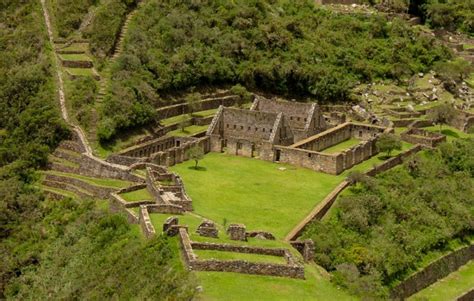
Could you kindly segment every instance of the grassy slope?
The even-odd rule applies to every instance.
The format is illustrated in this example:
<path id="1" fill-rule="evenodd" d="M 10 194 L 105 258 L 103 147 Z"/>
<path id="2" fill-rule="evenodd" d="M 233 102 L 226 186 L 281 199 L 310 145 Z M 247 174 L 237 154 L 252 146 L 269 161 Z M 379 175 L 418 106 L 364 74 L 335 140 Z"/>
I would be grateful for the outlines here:
<path id="1" fill-rule="evenodd" d="M 272 163 L 259 160 L 214 153 L 209 153 L 200 164 L 206 170 L 198 170 L 190 169 L 194 162 L 186 162 L 170 168 L 182 176 L 188 193 L 192 198 L 195 212 L 220 223 L 225 219 L 230 223 L 244 223 L 249 230 L 269 230 L 278 238 L 282 238 L 304 217 L 310 212 L 312 208 L 326 196 L 344 178 L 285 165 Z M 284 166 L 287 170 L 278 170 Z"/>
<path id="2" fill-rule="evenodd" d="M 466 138 L 473 137 L 474 135 L 465 133 L 453 127 L 449 126 L 442 126 L 442 128 L 441 133 L 447 136 L 447 139 L 449 142 L 454 140 L 458 138 Z M 439 126 L 433 126 L 424 128 L 426 130 L 434 132 L 439 132 Z"/>
<path id="3" fill-rule="evenodd" d="M 434 301 L 453 300 L 473 287 L 474 283 L 474 261 L 470 261 L 469 263 L 461 267 L 459 270 L 452 273 L 432 285 L 421 291 L 409 298 L 409 300 L 417 301 L 426 300 Z"/>

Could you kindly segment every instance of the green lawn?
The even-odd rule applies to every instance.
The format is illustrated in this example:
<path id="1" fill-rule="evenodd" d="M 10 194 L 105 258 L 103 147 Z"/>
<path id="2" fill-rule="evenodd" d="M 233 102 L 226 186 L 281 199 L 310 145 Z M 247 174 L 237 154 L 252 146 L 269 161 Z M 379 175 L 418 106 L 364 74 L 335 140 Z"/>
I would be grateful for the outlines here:
<path id="1" fill-rule="evenodd" d="M 85 54 L 61 54 L 59 55 L 62 60 L 73 61 L 91 61 L 91 58 Z"/>
<path id="2" fill-rule="evenodd" d="M 417 301 L 427 300 L 434 301 L 455 300 L 459 296 L 473 288 L 474 284 L 474 261 L 471 260 L 470 262 L 460 268 L 459 270 L 452 273 L 428 287 L 410 297 L 408 300 Z"/>
<path id="3" fill-rule="evenodd" d="M 88 51 L 89 44 L 87 43 L 74 43 L 64 48 L 60 48 L 59 50 L 66 51 L 84 51 L 84 52 Z"/>
<path id="4" fill-rule="evenodd" d="M 452 141 L 459 138 L 466 138 L 473 137 L 474 135 L 465 133 L 453 127 L 449 126 L 442 126 L 442 128 L 441 133 L 446 136 L 448 141 Z M 435 132 L 439 133 L 439 126 L 429 126 L 431 127 L 422 128 L 431 132 Z"/>
<path id="5" fill-rule="evenodd" d="M 146 188 L 142 188 L 144 189 L 136 190 L 131 192 L 120 194 L 121 197 L 128 202 L 142 201 L 145 200 L 153 200 L 152 196 L 151 195 Z"/>
<path id="6" fill-rule="evenodd" d="M 198 296 L 197 300 L 215 301 L 220 300 L 235 301 L 259 300 L 257 301 L 294 300 L 302 301 L 311 300 L 336 300 L 340 301 L 347 300 L 356 300 L 356 298 L 350 296 L 343 290 L 330 283 L 329 278 L 319 271 L 315 264 L 305 265 L 305 280 L 266 276 L 231 273 L 209 272 L 195 272 L 203 288 L 203 292 Z"/>
<path id="7" fill-rule="evenodd" d="M 180 129 L 175 130 L 168 133 L 167 135 L 170 136 L 186 137 L 194 135 L 201 132 L 205 132 L 207 130 L 208 126 L 208 125 L 199 126 L 197 125 L 190 125 L 192 126 L 185 127 L 184 130 Z"/>
<path id="8" fill-rule="evenodd" d="M 171 117 L 166 119 L 163 119 L 159 122 L 164 126 L 168 126 L 173 124 L 177 124 L 183 121 L 190 120 L 190 116 L 187 114 L 183 114 L 185 115 L 179 115 Z"/>
<path id="9" fill-rule="evenodd" d="M 341 152 L 361 143 L 361 141 L 355 138 L 351 138 L 349 139 L 344 141 L 340 143 L 325 149 L 321 152 L 332 154 Z"/>
<path id="10" fill-rule="evenodd" d="M 199 259 L 204 260 L 208 259 L 229 260 L 245 260 L 251 262 L 261 263 L 282 264 L 287 264 L 286 260 L 282 257 L 266 255 L 252 254 L 232 252 L 219 251 L 213 250 L 194 250 L 194 252 L 198 257 Z"/>
<path id="11" fill-rule="evenodd" d="M 193 116 L 198 117 L 208 117 L 216 114 L 216 113 L 218 109 L 216 108 L 217 109 L 213 109 L 202 111 L 192 113 Z"/>
<path id="12" fill-rule="evenodd" d="M 186 189 L 193 201 L 193 206 L 196 213 L 222 224 L 224 219 L 229 223 L 242 223 L 246 225 L 248 230 L 266 230 L 271 232 L 278 238 L 282 238 L 303 218 L 308 214 L 315 205 L 319 202 L 342 181 L 343 177 L 330 175 L 288 165 L 272 163 L 256 159 L 226 155 L 217 153 L 210 153 L 200 162 L 201 170 L 195 170 L 190 168 L 194 163 L 189 161 L 172 167 L 172 171 L 176 172 L 183 178 Z"/>

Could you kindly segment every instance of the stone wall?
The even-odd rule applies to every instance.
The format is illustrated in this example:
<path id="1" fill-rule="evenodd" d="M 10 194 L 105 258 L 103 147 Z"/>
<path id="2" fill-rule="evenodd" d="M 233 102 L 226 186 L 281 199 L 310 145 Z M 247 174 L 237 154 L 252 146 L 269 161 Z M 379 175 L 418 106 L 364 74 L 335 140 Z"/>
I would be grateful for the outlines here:
<path id="1" fill-rule="evenodd" d="M 240 96 L 234 95 L 223 96 L 219 97 L 204 99 L 199 102 L 199 110 L 202 111 L 206 110 L 215 109 L 222 105 L 225 106 L 233 106 L 237 104 L 240 100 Z M 190 113 L 189 109 L 189 105 L 186 103 L 182 103 L 178 104 L 160 108 L 156 111 L 158 119 L 164 119 L 176 116 Z"/>
<path id="2" fill-rule="evenodd" d="M 192 248 L 198 250 L 213 250 L 231 252 L 241 253 L 254 254 L 266 255 L 284 257 L 287 251 L 289 250 L 281 248 L 272 248 L 258 247 L 242 245 L 237 245 L 221 243 L 192 242 L 191 243 Z"/>
<path id="3" fill-rule="evenodd" d="M 412 144 L 421 144 L 431 148 L 433 148 L 442 143 L 446 141 L 446 136 L 437 133 L 426 131 L 422 129 L 416 128 L 411 128 L 401 134 L 401 138 L 405 141 Z"/>
<path id="4" fill-rule="evenodd" d="M 387 160 L 381 164 L 374 166 L 373 168 L 366 172 L 366 175 L 370 176 L 374 176 L 390 169 L 394 167 L 403 163 L 404 159 L 410 157 L 410 156 L 415 154 L 423 149 L 423 146 L 418 144 L 414 146 L 408 150 L 388 160 Z"/>
<path id="5" fill-rule="evenodd" d="M 469 291 L 465 293 L 457 298 L 457 301 L 470 301 L 474 300 L 474 288 Z"/>
<path id="6" fill-rule="evenodd" d="M 141 207 L 140 205 L 139 223 L 146 238 L 151 238 L 156 235 L 156 232 L 154 227 L 151 221 L 148 210 L 146 205 L 142 205 Z"/>
<path id="7" fill-rule="evenodd" d="M 131 173 L 129 169 L 121 168 L 111 165 L 107 162 L 98 160 L 94 157 L 82 154 L 81 157 L 81 163 L 77 173 L 87 176 L 107 178 L 117 179 L 135 182 L 142 182 L 145 180 L 138 176 Z"/>
<path id="8" fill-rule="evenodd" d="M 334 4 L 344 4 L 342 5 L 358 4 L 362 2 L 359 0 L 316 0 L 316 3 L 321 5 Z"/>
<path id="9" fill-rule="evenodd" d="M 380 133 L 386 131 L 386 128 L 375 126 L 346 123 L 311 137 L 287 147 L 275 146 L 275 149 L 277 161 L 307 168 L 332 174 L 339 174 L 343 171 L 370 158 L 377 153 L 376 142 Z M 359 144 L 341 152 L 333 154 L 321 152 L 320 151 L 349 139 L 353 137 L 365 140 Z"/>
<path id="10" fill-rule="evenodd" d="M 471 245 L 457 250 L 435 261 L 422 270 L 411 276 L 393 289 L 390 296 L 395 299 L 404 299 L 425 288 L 458 269 L 469 261 L 474 259 L 474 245 Z"/>
<path id="11" fill-rule="evenodd" d="M 71 68 L 93 68 L 93 62 L 91 61 L 77 61 L 65 60 L 61 60 L 61 62 L 64 67 Z"/>
<path id="12" fill-rule="evenodd" d="M 97 197 L 102 198 L 108 198 L 110 193 L 117 190 L 115 188 L 105 187 L 100 186 L 91 184 L 86 181 L 76 178 L 68 177 L 59 175 L 51 174 L 46 174 L 45 179 L 46 181 L 61 182 L 71 184 L 92 194 Z"/>

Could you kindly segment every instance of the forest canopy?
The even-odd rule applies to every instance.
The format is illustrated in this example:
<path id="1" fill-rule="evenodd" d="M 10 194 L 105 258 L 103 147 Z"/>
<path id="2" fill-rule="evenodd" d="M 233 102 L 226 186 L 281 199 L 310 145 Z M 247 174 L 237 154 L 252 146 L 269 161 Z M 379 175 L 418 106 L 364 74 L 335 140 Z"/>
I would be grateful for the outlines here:
<path id="1" fill-rule="evenodd" d="M 305 0 L 289 1 L 262 0 L 210 1 L 166 1 L 150 0 L 140 7 L 128 29 L 123 53 L 112 68 L 113 84 L 105 101 L 102 113 L 101 138 L 105 140 L 113 136 L 118 129 L 142 125 L 153 119 L 155 107 L 166 104 L 161 96 L 193 87 L 228 84 L 241 84 L 250 89 L 270 90 L 274 93 L 311 96 L 319 100 L 332 102 L 346 100 L 351 87 L 361 81 L 365 82 L 380 79 L 401 80 L 417 72 L 426 72 L 434 62 L 448 58 L 449 54 L 446 49 L 435 44 L 432 38 L 419 35 L 410 27 L 398 19 L 388 22 L 384 17 L 375 15 L 343 15 L 315 7 L 314 1 Z"/>

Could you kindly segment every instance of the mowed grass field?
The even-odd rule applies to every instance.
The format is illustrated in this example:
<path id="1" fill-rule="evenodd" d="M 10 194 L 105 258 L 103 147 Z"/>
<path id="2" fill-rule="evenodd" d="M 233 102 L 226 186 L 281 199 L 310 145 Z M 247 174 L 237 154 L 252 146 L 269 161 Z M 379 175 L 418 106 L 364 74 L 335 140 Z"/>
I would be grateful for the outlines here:
<path id="1" fill-rule="evenodd" d="M 184 179 L 185 188 L 192 199 L 195 212 L 220 224 L 227 223 L 244 223 L 248 230 L 265 230 L 271 232 L 280 240 L 311 211 L 314 206 L 320 202 L 343 180 L 344 176 L 334 176 L 288 165 L 273 163 L 251 158 L 233 156 L 217 153 L 209 153 L 199 164 L 201 168 L 197 170 L 193 169 L 194 162 L 188 161 L 170 168 Z"/>
<path id="2" fill-rule="evenodd" d="M 435 301 L 454 300 L 464 293 L 474 288 L 474 261 L 471 260 L 470 262 L 463 266 L 458 270 L 450 274 L 446 277 L 440 280 L 409 298 L 410 301 L 416 301 L 429 300 Z"/>

